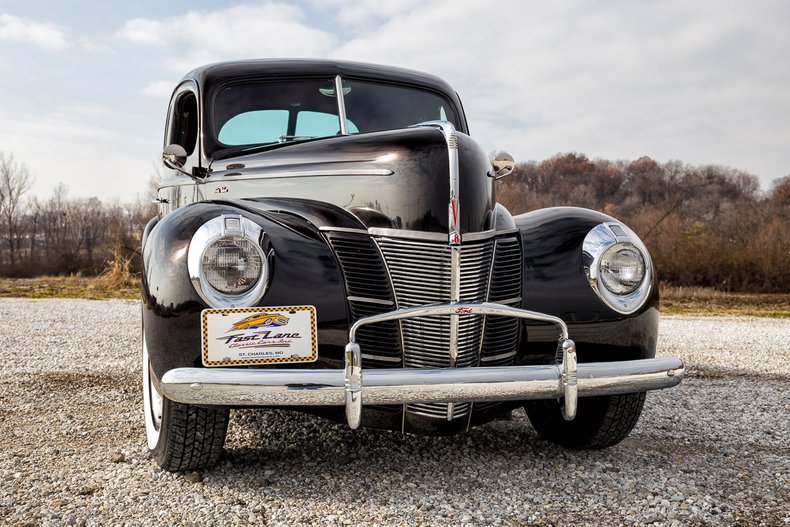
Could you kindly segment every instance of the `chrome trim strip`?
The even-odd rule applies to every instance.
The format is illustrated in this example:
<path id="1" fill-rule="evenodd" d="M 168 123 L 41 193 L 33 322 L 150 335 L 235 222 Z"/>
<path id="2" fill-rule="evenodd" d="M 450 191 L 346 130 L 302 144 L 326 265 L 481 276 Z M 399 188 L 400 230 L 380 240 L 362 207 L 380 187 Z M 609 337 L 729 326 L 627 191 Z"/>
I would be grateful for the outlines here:
<path id="1" fill-rule="evenodd" d="M 452 246 L 451 259 L 451 273 L 450 302 L 455 304 L 460 302 L 461 286 L 461 251 L 459 246 Z M 449 350 L 451 367 L 455 367 L 457 362 L 459 345 L 458 343 L 460 319 L 460 315 L 454 313 L 450 318 L 450 343 Z"/>
<path id="2" fill-rule="evenodd" d="M 488 267 L 488 276 L 485 294 L 485 301 L 489 303 L 490 297 L 491 285 L 494 267 L 496 263 L 497 249 L 498 242 L 493 243 L 491 258 L 491 263 Z M 483 349 L 486 337 L 487 315 L 483 315 L 480 338 L 475 366 L 481 366 Z M 468 432 L 471 428 L 472 417 L 474 413 L 475 402 L 471 402 L 465 430 Z M 505 304 L 508 302 L 499 302 Z"/>
<path id="3" fill-rule="evenodd" d="M 476 303 L 453 303 L 437 304 L 400 309 L 392 312 L 370 316 L 357 320 L 351 327 L 349 333 L 350 342 L 356 342 L 356 333 L 361 326 L 379 322 L 426 316 L 461 314 L 491 315 L 508 316 L 545 322 L 555 325 L 560 333 L 560 342 L 568 340 L 568 329 L 566 323 L 560 318 L 545 314 L 490 302 Z"/>
<path id="4" fill-rule="evenodd" d="M 456 303 L 460 302 L 461 288 L 461 255 L 460 238 L 455 231 L 451 231 L 450 236 L 451 258 L 451 276 L 450 299 L 451 303 Z M 456 368 L 459 351 L 459 337 L 460 315 L 454 314 L 450 316 L 450 337 L 449 344 L 450 368 Z M 446 417 L 447 421 L 453 421 L 455 412 L 455 404 L 451 402 L 447 405 Z M 455 206 L 453 213 L 459 212 Z M 454 242 L 454 232 L 458 240 Z"/>
<path id="5" fill-rule="evenodd" d="M 371 236 L 372 242 L 376 249 L 383 264 L 395 304 L 396 309 L 400 308 L 398 301 L 398 296 L 395 283 L 393 279 L 391 270 L 388 264 L 379 241 Z M 402 324 L 399 320 L 397 324 L 398 338 L 400 345 L 400 358 L 401 366 L 405 366 L 406 354 L 406 344 L 404 338 L 404 333 Z M 405 427 L 407 407 L 406 404 L 401 404 L 401 432 L 405 434 Z"/>
<path id="6" fill-rule="evenodd" d="M 456 130 L 453 124 L 448 121 L 435 120 L 418 123 L 413 127 L 433 127 L 438 129 L 443 135 L 447 144 L 449 168 L 449 184 L 450 198 L 448 206 L 448 242 L 451 246 L 460 245 L 462 241 L 460 231 L 460 202 L 459 198 L 460 176 L 458 149 L 458 140 Z"/>
<path id="7" fill-rule="evenodd" d="M 512 304 L 520 304 L 522 299 L 523 298 L 519 296 L 520 297 L 509 298 L 511 299 L 500 300 L 495 301 L 498 303 L 507 305 Z"/>
<path id="8" fill-rule="evenodd" d="M 377 240 L 373 239 L 372 242 L 378 253 L 380 260 L 383 264 L 387 279 L 389 283 L 395 308 L 397 309 L 401 306 L 398 305 L 398 297 L 394 282 L 392 277 L 391 270 L 382 251 L 381 247 Z M 401 353 L 400 354 L 401 363 L 403 365 L 405 345 L 403 335 L 403 329 L 400 323 L 398 323 L 397 327 Z"/>
<path id="9" fill-rule="evenodd" d="M 557 365 L 538 365 L 447 369 L 372 369 L 364 371 L 364 387 L 359 377 L 359 394 L 364 393 L 364 405 L 467 401 L 498 401 L 560 398 L 564 395 L 560 385 L 562 374 Z M 177 368 L 164 373 L 161 383 L 163 394 L 172 400 L 187 404 L 215 405 L 308 406 L 343 406 L 348 401 L 344 369 L 275 369 L 197 368 Z M 682 381 L 685 371 L 682 361 L 676 356 L 628 361 L 588 363 L 578 364 L 577 389 L 579 397 L 628 393 L 667 388 L 677 385 Z"/>
<path id="10" fill-rule="evenodd" d="M 516 351 L 515 350 L 496 355 L 484 357 L 481 357 L 480 362 L 483 363 L 489 362 L 505 358 L 509 358 L 516 355 Z"/>
<path id="11" fill-rule="evenodd" d="M 380 237 L 396 238 L 417 239 L 423 241 L 429 241 L 446 242 L 447 236 L 443 233 L 374 227 L 366 229 L 361 229 L 327 226 L 319 227 L 319 231 L 330 231 L 356 233 Z M 517 233 L 519 229 L 510 229 L 501 231 L 491 230 L 472 233 L 463 233 L 463 240 L 466 242 L 486 240 L 497 236 Z"/>
<path id="12" fill-rule="evenodd" d="M 388 306 L 395 306 L 394 302 L 388 300 L 384 300 L 372 298 L 353 296 L 348 296 L 347 299 L 348 301 L 352 301 L 370 303 L 383 305 Z"/>
<path id="13" fill-rule="evenodd" d="M 400 365 L 402 359 L 398 356 L 399 357 L 393 357 L 378 355 L 373 355 L 362 353 L 361 357 L 364 359 L 375 360 L 385 362 L 397 363 Z"/>
<path id="14" fill-rule="evenodd" d="M 340 131 L 341 135 L 349 135 L 346 119 L 347 119 L 345 106 L 342 79 L 340 75 L 336 75 L 335 80 L 334 78 L 336 96 L 338 103 L 338 112 Z"/>
<path id="15" fill-rule="evenodd" d="M 446 234 L 435 232 L 428 232 L 405 230 L 385 228 L 380 228 L 372 227 L 366 231 L 372 236 L 394 238 L 399 238 L 416 239 L 424 241 L 429 241 L 446 242 L 447 238 Z"/>
<path id="16" fill-rule="evenodd" d="M 341 232 L 361 234 L 368 234 L 368 230 L 364 229 L 351 228 L 339 227 L 327 226 L 319 227 L 319 231 L 326 232 Z"/>
<path id="17" fill-rule="evenodd" d="M 565 420 L 570 421 L 575 418 L 577 410 L 578 384 L 577 369 L 577 361 L 575 345 L 572 340 L 566 340 L 561 344 L 562 354 L 562 386 L 563 398 L 562 415 Z"/>
<path id="18" fill-rule="evenodd" d="M 498 231 L 494 229 L 490 230 L 471 233 L 465 233 L 462 235 L 464 241 L 477 241 L 487 239 L 498 236 L 502 235 L 511 234 L 519 232 L 518 229 L 514 229 L 502 230 Z"/>
<path id="19" fill-rule="evenodd" d="M 353 429 L 357 428 L 361 422 L 362 397 L 361 388 L 357 389 L 354 367 L 361 367 L 361 358 L 358 353 L 352 354 L 350 350 L 360 350 L 356 340 L 356 333 L 362 326 L 380 322 L 438 315 L 451 315 L 451 320 L 458 320 L 461 315 L 498 315 L 542 321 L 555 325 L 558 329 L 560 334 L 558 350 L 562 357 L 558 375 L 560 380 L 558 387 L 565 401 L 563 416 L 570 420 L 575 416 L 578 393 L 576 380 L 576 365 L 575 344 L 568 337 L 568 328 L 563 320 L 553 316 L 489 302 L 477 303 L 452 301 L 449 303 L 417 306 L 362 318 L 353 323 L 349 331 L 349 343 L 346 348 L 346 384 L 347 394 L 346 415 L 349 426 Z M 458 334 L 453 338 L 451 330 L 450 349 L 451 361 L 451 371 L 455 364 L 452 355 L 453 342 L 457 348 Z M 448 404 L 447 415 L 448 420 L 453 420 L 454 406 Z M 445 401 L 451 403 L 455 401 Z"/>
<path id="20" fill-rule="evenodd" d="M 228 181 L 268 179 L 310 177 L 316 177 L 325 176 L 329 177 L 344 176 L 390 176 L 395 173 L 390 169 L 357 168 L 355 169 L 308 170 L 294 171 L 278 171 L 258 173 L 252 173 L 242 174 L 235 172 L 230 175 L 224 176 L 218 175 L 215 171 L 206 183 L 218 183 Z M 247 167 L 253 170 L 256 167 Z"/>
<path id="21" fill-rule="evenodd" d="M 345 359 L 344 380 L 346 417 L 350 428 L 355 429 L 359 427 L 361 420 L 362 396 L 362 384 L 361 353 L 359 345 L 354 342 L 351 342 L 346 345 L 345 352 Z"/>

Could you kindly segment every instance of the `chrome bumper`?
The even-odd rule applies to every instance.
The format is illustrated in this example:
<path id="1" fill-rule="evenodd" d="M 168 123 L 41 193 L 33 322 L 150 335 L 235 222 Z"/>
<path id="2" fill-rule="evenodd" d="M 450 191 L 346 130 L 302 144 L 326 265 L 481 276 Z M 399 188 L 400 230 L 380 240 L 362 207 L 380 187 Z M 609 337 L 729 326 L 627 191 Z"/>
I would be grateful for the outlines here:
<path id="1" fill-rule="evenodd" d="M 492 303 L 453 303 L 404 309 L 361 319 L 352 326 L 345 355 L 346 369 L 280 369 L 178 368 L 166 372 L 161 380 L 161 392 L 170 399 L 181 403 L 206 405 L 297 406 L 345 406 L 349 427 L 356 428 L 360 425 L 362 405 L 377 405 L 434 402 L 527 400 L 563 398 L 563 415 L 569 420 L 575 417 L 578 397 L 636 392 L 673 387 L 682 381 L 685 371 L 682 361 L 676 357 L 577 364 L 574 342 L 568 338 L 567 325 L 559 318 Z M 562 363 L 550 365 L 463 368 L 455 369 L 374 369 L 362 370 L 360 346 L 354 340 L 359 327 L 372 323 L 422 316 L 468 314 L 510 316 L 555 324 L 560 332 L 558 354 L 562 356 Z"/>

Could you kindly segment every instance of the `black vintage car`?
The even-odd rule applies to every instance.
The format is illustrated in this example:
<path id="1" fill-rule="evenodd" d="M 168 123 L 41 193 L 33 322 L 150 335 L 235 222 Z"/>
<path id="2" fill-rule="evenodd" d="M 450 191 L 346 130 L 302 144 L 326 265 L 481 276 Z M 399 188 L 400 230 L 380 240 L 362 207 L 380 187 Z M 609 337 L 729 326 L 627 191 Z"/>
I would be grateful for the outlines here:
<path id="1" fill-rule="evenodd" d="M 148 447 L 164 470 L 195 470 L 215 463 L 223 447 L 230 409 L 242 407 L 287 407 L 347 423 L 417 434 L 457 434 L 523 406 L 540 436 L 570 448 L 604 448 L 623 440 L 637 422 L 647 391 L 677 385 L 685 372 L 678 358 L 655 358 L 658 318 L 656 276 L 646 248 L 635 233 L 614 218 L 583 208 L 552 208 L 514 216 L 496 201 L 494 182 L 514 170 L 508 154 L 487 155 L 470 136 L 462 105 L 455 91 L 434 76 L 400 69 L 347 62 L 302 60 L 263 60 L 214 64 L 186 74 L 173 93 L 166 124 L 163 159 L 170 172 L 158 190 L 159 215 L 149 223 L 143 238 L 143 380 Z"/>

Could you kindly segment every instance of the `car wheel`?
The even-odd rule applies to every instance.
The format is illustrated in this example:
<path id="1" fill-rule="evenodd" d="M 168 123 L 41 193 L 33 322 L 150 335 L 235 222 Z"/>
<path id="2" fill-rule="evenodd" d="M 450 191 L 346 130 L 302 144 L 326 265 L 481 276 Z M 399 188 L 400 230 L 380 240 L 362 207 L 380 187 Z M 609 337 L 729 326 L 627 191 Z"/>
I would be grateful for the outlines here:
<path id="1" fill-rule="evenodd" d="M 148 449 L 162 469 L 173 472 L 200 470 L 214 465 L 221 454 L 226 436 L 229 418 L 229 408 L 198 407 L 173 401 L 160 394 L 157 390 L 150 373 L 150 364 L 147 346 L 143 335 L 143 357 L 142 361 L 145 421 Z"/>
<path id="2" fill-rule="evenodd" d="M 562 417 L 560 402 L 556 400 L 545 400 L 527 401 L 524 407 L 531 423 L 541 437 L 564 447 L 574 449 L 603 449 L 614 445 L 626 438 L 638 421 L 645 399 L 645 392 L 627 394 L 579 398 L 575 420 L 567 421 Z"/>

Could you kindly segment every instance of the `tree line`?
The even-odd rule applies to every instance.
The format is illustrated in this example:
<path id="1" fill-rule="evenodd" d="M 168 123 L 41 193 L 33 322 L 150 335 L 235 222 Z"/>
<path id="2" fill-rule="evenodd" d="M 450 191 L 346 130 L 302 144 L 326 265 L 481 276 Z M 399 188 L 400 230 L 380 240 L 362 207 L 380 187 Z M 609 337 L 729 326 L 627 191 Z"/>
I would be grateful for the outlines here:
<path id="1" fill-rule="evenodd" d="M 755 292 L 790 292 L 790 175 L 777 180 L 768 192 L 762 192 L 755 176 L 736 169 L 713 165 L 694 166 L 675 161 L 663 163 L 644 157 L 631 161 L 592 160 L 581 154 L 564 153 L 547 160 L 519 164 L 513 174 L 498 182 L 498 200 L 515 214 L 550 206 L 577 206 L 600 210 L 626 223 L 643 239 L 656 266 L 660 280 L 674 285 L 711 287 L 722 291 Z"/>
<path id="2" fill-rule="evenodd" d="M 69 196 L 65 186 L 61 184 L 57 186 L 50 197 L 45 199 L 27 196 L 33 185 L 33 179 L 27 166 L 13 157 L 0 152 L 0 277 L 32 277 L 46 275 L 97 275 L 108 269 L 123 269 L 133 272 L 140 269 L 140 250 L 141 234 L 148 220 L 156 214 L 156 207 L 144 196 L 130 203 L 100 201 L 97 197 L 83 198 Z"/>
<path id="3" fill-rule="evenodd" d="M 754 292 L 789 292 L 790 284 L 790 175 L 775 181 L 770 191 L 761 192 L 757 177 L 735 169 L 713 165 L 694 166 L 675 161 L 660 163 L 646 157 L 631 161 L 591 160 L 582 154 L 565 153 L 546 160 L 518 164 L 514 173 L 498 182 L 497 198 L 514 214 L 551 206 L 577 206 L 600 210 L 626 223 L 646 242 L 661 280 L 674 285 L 711 287 L 725 291 Z M 150 192 L 130 203 L 103 202 L 96 198 L 72 198 L 61 184 L 49 198 L 28 197 L 34 181 L 26 165 L 0 152 L 0 276 L 22 277 L 70 274 L 96 275 L 110 268 L 140 272 L 140 236 L 148 220 L 157 213 Z"/>

